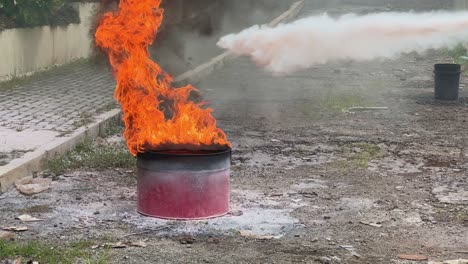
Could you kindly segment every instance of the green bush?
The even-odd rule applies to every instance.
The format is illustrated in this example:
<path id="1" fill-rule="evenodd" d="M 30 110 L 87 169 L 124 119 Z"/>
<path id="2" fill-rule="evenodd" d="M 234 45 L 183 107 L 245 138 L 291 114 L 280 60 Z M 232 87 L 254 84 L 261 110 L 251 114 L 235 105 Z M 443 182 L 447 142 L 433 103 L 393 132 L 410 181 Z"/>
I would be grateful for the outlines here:
<path id="1" fill-rule="evenodd" d="M 60 11 L 70 13 L 70 8 L 66 6 L 64 0 L 0 0 L 0 13 L 5 16 L 14 20 L 18 27 L 27 27 L 45 25 L 53 25 L 60 24 L 55 17 L 60 16 Z M 77 11 L 72 11 L 71 14 L 67 14 L 67 17 L 71 15 L 70 22 L 79 22 L 79 19 Z"/>
<path id="2" fill-rule="evenodd" d="M 462 71 L 465 76 L 468 72 L 468 51 L 465 45 L 460 44 L 455 47 L 455 48 L 448 50 L 448 55 L 452 58 L 454 63 L 461 64 L 462 66 Z"/>

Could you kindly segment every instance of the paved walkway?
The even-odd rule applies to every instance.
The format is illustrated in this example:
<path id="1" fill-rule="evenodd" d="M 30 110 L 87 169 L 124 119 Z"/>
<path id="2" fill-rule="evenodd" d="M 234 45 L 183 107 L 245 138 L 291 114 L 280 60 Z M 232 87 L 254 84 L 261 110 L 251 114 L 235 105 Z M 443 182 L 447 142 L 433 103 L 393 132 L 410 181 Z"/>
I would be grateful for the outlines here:
<path id="1" fill-rule="evenodd" d="M 0 84 L 0 165 L 5 165 L 15 158 L 20 158 L 23 154 L 31 151 L 40 146 L 48 143 L 59 137 L 67 136 L 77 129 L 91 123 L 96 115 L 110 110 L 117 107 L 113 99 L 114 83 L 112 76 L 107 67 L 84 62 L 77 62 L 42 73 L 23 80 Z"/>

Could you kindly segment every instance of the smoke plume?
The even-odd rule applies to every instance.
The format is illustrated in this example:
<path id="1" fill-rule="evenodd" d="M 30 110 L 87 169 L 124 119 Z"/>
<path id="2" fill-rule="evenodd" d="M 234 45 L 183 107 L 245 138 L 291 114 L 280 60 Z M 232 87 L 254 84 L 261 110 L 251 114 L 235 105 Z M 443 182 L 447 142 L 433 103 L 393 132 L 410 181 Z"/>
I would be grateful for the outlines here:
<path id="1" fill-rule="evenodd" d="M 289 24 L 283 24 L 273 28 L 266 26 L 254 26 L 236 34 L 227 35 L 219 40 L 218 46 L 230 50 L 236 54 L 249 56 L 258 64 L 275 73 L 283 74 L 310 67 L 314 65 L 335 61 L 346 60 L 363 61 L 381 58 L 393 58 L 406 52 L 423 52 L 428 50 L 455 46 L 460 42 L 468 40 L 468 12 L 393 13 L 379 13 L 360 16 L 352 14 L 344 15 L 338 18 L 333 18 L 326 14 L 318 16 L 314 16 L 298 20 Z"/>

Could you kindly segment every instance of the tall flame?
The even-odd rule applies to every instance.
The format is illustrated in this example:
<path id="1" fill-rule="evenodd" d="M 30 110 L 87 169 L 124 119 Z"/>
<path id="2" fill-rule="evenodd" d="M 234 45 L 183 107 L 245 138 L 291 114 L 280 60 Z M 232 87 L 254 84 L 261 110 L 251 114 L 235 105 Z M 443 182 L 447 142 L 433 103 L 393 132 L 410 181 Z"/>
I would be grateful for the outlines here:
<path id="1" fill-rule="evenodd" d="M 162 0 L 121 0 L 117 13 L 106 13 L 101 20 L 95 34 L 96 45 L 107 51 L 117 83 L 115 97 L 122 107 L 123 117 L 126 127 L 124 134 L 130 152 L 134 155 L 145 151 L 164 150 L 208 150 L 232 146 L 227 139 L 225 133 L 217 127 L 216 121 L 212 115 L 212 108 L 206 108 L 204 102 L 196 102 L 193 98 L 197 96 L 198 90 L 191 85 L 180 88 L 172 87 L 172 77 L 167 73 L 155 62 L 150 59 L 148 48 L 153 42 L 163 19 L 163 10 L 160 6 Z"/>

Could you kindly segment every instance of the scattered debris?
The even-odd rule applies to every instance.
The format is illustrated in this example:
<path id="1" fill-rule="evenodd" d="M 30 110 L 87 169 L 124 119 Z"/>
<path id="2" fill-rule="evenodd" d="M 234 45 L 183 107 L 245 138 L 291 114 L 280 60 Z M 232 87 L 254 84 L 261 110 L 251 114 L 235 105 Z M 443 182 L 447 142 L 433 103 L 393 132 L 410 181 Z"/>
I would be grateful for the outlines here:
<path id="1" fill-rule="evenodd" d="M 167 229 L 169 229 L 172 227 L 170 226 L 164 226 L 157 228 L 143 231 L 141 232 L 131 233 L 123 236 L 123 237 L 127 237 L 132 236 L 141 235 L 150 233 L 160 231 Z"/>
<path id="2" fill-rule="evenodd" d="M 243 215 L 243 211 L 239 210 L 237 210 L 229 212 L 229 215 L 234 216 L 241 216 Z"/>
<path id="3" fill-rule="evenodd" d="M 383 225 L 376 223 L 368 222 L 364 221 L 360 221 L 361 224 L 370 226 L 379 228 L 383 227 Z"/>
<path id="4" fill-rule="evenodd" d="M 339 247 L 348 251 L 353 256 L 357 258 L 361 258 L 361 256 L 357 253 L 355 248 L 353 247 L 355 246 L 349 245 L 340 245 Z"/>
<path id="5" fill-rule="evenodd" d="M 427 261 L 429 258 L 426 256 L 418 254 L 402 254 L 398 256 L 398 257 L 403 260 L 420 261 Z"/>
<path id="6" fill-rule="evenodd" d="M 432 192 L 438 200 L 442 203 L 447 204 L 464 205 L 468 204 L 468 191 L 467 189 L 462 187 L 464 185 L 460 182 L 457 182 L 455 186 L 461 186 L 459 187 L 450 186 L 444 185 L 438 185 L 433 188 Z"/>
<path id="7" fill-rule="evenodd" d="M 29 230 L 28 229 L 28 227 L 24 226 L 18 226 L 20 227 L 13 226 L 9 226 L 11 227 L 3 227 L 2 229 L 6 231 L 22 232 Z"/>
<path id="8" fill-rule="evenodd" d="M 26 215 L 22 215 L 16 218 L 23 222 L 33 222 L 44 221 L 44 219 L 38 219 L 40 218 L 33 217 L 29 215 L 25 214 Z"/>
<path id="9" fill-rule="evenodd" d="M 32 195 L 37 194 L 49 189 L 52 181 L 51 179 L 39 178 L 25 177 L 27 178 L 20 179 L 15 182 L 15 185 L 19 192 L 26 195 Z"/>
<path id="10" fill-rule="evenodd" d="M 241 236 L 244 237 L 253 239 L 264 240 L 270 240 L 277 239 L 280 237 L 277 237 L 269 235 L 258 235 L 253 233 L 249 231 L 241 230 L 240 233 Z"/>
<path id="11" fill-rule="evenodd" d="M 182 236 L 178 238 L 178 240 L 180 243 L 181 244 L 192 244 L 197 240 L 193 237 L 191 236 Z"/>
<path id="12" fill-rule="evenodd" d="M 271 142 L 276 142 L 277 143 L 282 141 L 275 139 L 271 139 Z"/>
<path id="13" fill-rule="evenodd" d="M 323 264 L 330 264 L 332 263 L 332 259 L 328 257 L 321 257 L 316 260 Z"/>
<path id="14" fill-rule="evenodd" d="M 323 264 L 340 263 L 341 261 L 341 259 L 335 256 L 327 257 L 323 256 L 325 257 L 321 257 L 316 260 Z"/>
<path id="15" fill-rule="evenodd" d="M 207 239 L 207 242 L 213 244 L 219 244 L 221 242 L 219 238 L 211 237 Z"/>
<path id="16" fill-rule="evenodd" d="M 270 194 L 266 194 L 266 196 L 273 197 L 281 197 L 285 195 L 282 193 L 272 193 Z"/>
<path id="17" fill-rule="evenodd" d="M 135 241 L 137 242 L 132 242 L 131 241 L 130 246 L 137 247 L 146 248 L 147 246 L 147 244 L 143 241 Z"/>
<path id="18" fill-rule="evenodd" d="M 128 246 L 128 245 L 122 242 L 117 242 L 115 243 L 108 243 L 104 244 L 104 247 L 117 248 L 127 248 Z"/>
<path id="19" fill-rule="evenodd" d="M 16 236 L 16 234 L 12 232 L 2 231 L 0 229 L 0 240 L 5 240 L 14 239 Z"/>
<path id="20" fill-rule="evenodd" d="M 299 192 L 298 194 L 303 196 L 305 198 L 315 198 L 319 195 L 315 192 Z"/>
<path id="21" fill-rule="evenodd" d="M 360 257 L 362 256 L 357 253 L 355 248 L 353 247 L 355 246 L 347 245 L 340 245 L 340 249 L 341 248 L 347 251 L 353 255 L 353 257 L 360 258 L 362 258 Z"/>
<path id="22" fill-rule="evenodd" d="M 105 248 L 112 248 L 116 249 L 127 248 L 129 245 L 126 243 L 119 241 L 120 242 L 112 243 L 106 243 L 98 245 L 94 245 L 91 247 L 92 249 Z"/>
<path id="23" fill-rule="evenodd" d="M 436 261 L 431 261 L 427 264 L 468 264 L 468 260 L 466 259 L 459 259 L 457 260 L 449 260 L 440 262 Z"/>

